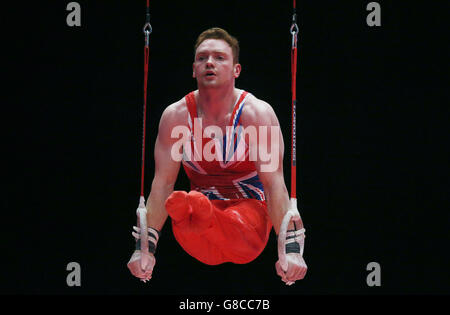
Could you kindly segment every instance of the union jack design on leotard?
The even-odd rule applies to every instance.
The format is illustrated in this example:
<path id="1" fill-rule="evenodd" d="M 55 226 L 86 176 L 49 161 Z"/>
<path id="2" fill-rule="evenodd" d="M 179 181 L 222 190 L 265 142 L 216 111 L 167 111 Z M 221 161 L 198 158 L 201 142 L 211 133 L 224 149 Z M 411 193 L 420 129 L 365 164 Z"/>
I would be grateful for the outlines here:
<path id="1" fill-rule="evenodd" d="M 191 141 L 185 144 L 183 148 L 183 166 L 191 183 L 191 189 L 199 191 L 205 195 L 211 200 L 250 199 L 265 200 L 264 191 L 263 186 L 259 178 L 253 161 L 249 161 L 249 150 L 248 145 L 245 140 L 243 129 L 240 118 L 244 108 L 245 102 L 250 94 L 245 91 L 241 91 L 234 106 L 230 120 L 222 139 L 202 138 L 202 150 L 207 144 L 212 146 L 216 157 L 221 157 L 208 162 L 201 154 L 200 149 L 195 145 L 194 130 L 197 114 L 195 92 L 188 93 L 185 98 L 189 114 L 188 120 L 188 124 L 191 134 Z M 202 159 L 195 158 L 200 156 Z M 201 131 L 203 136 L 203 128 Z"/>

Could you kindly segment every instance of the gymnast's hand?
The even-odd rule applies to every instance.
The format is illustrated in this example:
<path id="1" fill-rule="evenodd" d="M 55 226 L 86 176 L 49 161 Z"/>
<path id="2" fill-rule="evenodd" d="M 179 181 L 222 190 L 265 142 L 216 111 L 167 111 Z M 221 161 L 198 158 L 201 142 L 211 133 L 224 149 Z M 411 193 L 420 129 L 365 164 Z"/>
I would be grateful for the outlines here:
<path id="1" fill-rule="evenodd" d="M 295 211 L 289 210 L 283 219 L 278 237 L 278 260 L 275 265 L 276 271 L 286 285 L 292 285 L 295 281 L 303 279 L 305 277 L 307 270 L 307 266 L 303 258 L 305 234 L 305 229 L 302 225 L 299 230 L 294 222 L 293 228 L 287 230 L 290 220 L 295 217 L 299 218 L 298 209 L 297 211 L 294 207 Z"/>
<path id="2" fill-rule="evenodd" d="M 140 279 L 145 282 L 151 279 L 154 266 L 155 266 L 156 260 L 152 253 L 145 253 L 140 250 L 135 250 L 132 255 L 127 265 L 131 273 L 136 277 Z"/>
<path id="3" fill-rule="evenodd" d="M 307 266 L 301 254 L 299 253 L 286 253 L 286 260 L 288 264 L 287 270 L 285 271 L 281 268 L 280 261 L 277 261 L 275 265 L 277 273 L 286 284 L 287 285 L 292 285 L 296 280 L 301 280 L 305 277 L 307 270 Z"/>

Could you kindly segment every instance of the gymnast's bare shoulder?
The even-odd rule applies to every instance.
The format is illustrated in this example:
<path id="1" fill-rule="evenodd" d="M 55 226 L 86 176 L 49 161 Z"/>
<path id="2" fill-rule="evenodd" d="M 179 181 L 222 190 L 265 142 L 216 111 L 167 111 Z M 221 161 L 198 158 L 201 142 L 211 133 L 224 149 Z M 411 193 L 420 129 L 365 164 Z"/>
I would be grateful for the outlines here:
<path id="1" fill-rule="evenodd" d="M 171 137 L 172 130 L 176 127 L 183 126 L 188 126 L 188 111 L 185 98 L 184 97 L 178 101 L 173 103 L 166 107 L 162 114 L 159 124 L 158 136 L 159 140 L 173 141 L 177 140 Z"/>
<path id="2" fill-rule="evenodd" d="M 259 99 L 250 93 L 247 99 L 243 110 L 241 116 L 241 121 L 244 127 L 249 126 L 279 126 L 278 118 L 271 105 L 265 101 Z"/>

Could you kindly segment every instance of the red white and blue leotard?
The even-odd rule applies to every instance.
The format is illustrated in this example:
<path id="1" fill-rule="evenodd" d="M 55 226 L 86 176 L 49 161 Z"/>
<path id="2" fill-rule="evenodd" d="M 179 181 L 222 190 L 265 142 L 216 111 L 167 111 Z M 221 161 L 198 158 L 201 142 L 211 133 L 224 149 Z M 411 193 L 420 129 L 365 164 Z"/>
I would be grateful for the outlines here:
<path id="1" fill-rule="evenodd" d="M 177 241 L 189 255 L 208 265 L 214 265 L 230 262 L 241 264 L 247 263 L 255 259 L 263 250 L 267 243 L 272 225 L 269 217 L 262 184 L 259 178 L 253 161 L 249 160 L 249 151 L 243 135 L 243 128 L 240 122 L 240 118 L 249 92 L 242 91 L 234 107 L 226 134 L 218 139 L 203 137 L 203 129 L 199 127 L 200 133 L 196 137 L 197 111 L 194 91 L 185 96 L 189 114 L 188 123 L 191 133 L 191 140 L 183 145 L 183 158 L 182 163 L 191 183 L 191 192 L 175 191 L 168 197 L 165 203 L 166 210 L 172 220 L 172 230 Z M 215 159 L 205 159 L 204 150 L 210 144 L 210 152 L 214 154 Z M 197 143 L 201 139 L 202 144 Z"/>
<path id="2" fill-rule="evenodd" d="M 200 156 L 197 147 L 193 144 L 197 141 L 194 137 L 194 123 L 198 123 L 197 109 L 194 92 L 189 93 L 185 98 L 189 113 L 188 122 L 191 133 L 191 142 L 189 142 L 190 148 L 185 148 L 182 161 L 184 168 L 191 183 L 191 189 L 199 191 L 205 195 L 211 200 L 223 200 L 248 198 L 260 200 L 265 200 L 263 185 L 259 179 L 254 163 L 249 158 L 249 150 L 243 134 L 243 127 L 240 121 L 240 117 L 244 108 L 246 100 L 250 93 L 242 90 L 234 106 L 230 120 L 222 139 L 212 139 L 207 137 L 202 139 L 202 150 L 209 144 L 212 148 L 211 152 L 216 153 L 214 161 L 206 161 L 204 156 Z M 200 157 L 196 162 L 195 154 Z"/>

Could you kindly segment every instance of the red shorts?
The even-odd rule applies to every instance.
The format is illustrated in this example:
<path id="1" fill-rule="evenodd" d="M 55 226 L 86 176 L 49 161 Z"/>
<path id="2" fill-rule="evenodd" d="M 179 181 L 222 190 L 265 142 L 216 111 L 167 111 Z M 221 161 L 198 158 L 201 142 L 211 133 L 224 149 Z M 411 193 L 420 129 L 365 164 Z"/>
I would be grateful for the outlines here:
<path id="1" fill-rule="evenodd" d="M 165 205 L 168 213 L 172 220 L 172 225 L 175 238 L 186 252 L 203 263 L 210 265 L 215 265 L 230 262 L 238 264 L 245 264 L 255 259 L 263 250 L 267 243 L 272 225 L 268 213 L 266 203 L 255 199 L 209 200 L 205 195 L 196 191 L 187 192 L 183 191 L 174 191 L 166 201 Z"/>

